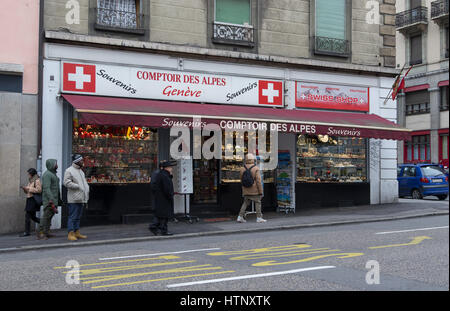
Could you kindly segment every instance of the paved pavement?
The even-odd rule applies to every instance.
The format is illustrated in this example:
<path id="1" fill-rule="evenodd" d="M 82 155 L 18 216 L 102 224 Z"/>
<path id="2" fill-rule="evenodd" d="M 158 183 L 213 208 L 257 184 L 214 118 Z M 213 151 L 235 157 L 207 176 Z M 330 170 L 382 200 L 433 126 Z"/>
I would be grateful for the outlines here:
<path id="1" fill-rule="evenodd" d="M 0 235 L 0 253 L 28 250 L 34 250 L 67 247 L 73 247 L 104 244 L 166 239 L 176 239 L 200 236 L 217 235 L 240 233 L 301 228 L 342 224 L 360 223 L 418 217 L 432 215 L 449 214 L 449 201 L 400 199 L 398 203 L 393 204 L 369 205 L 353 207 L 328 208 L 304 210 L 297 210 L 296 214 L 272 213 L 263 214 L 268 223 L 255 223 L 255 215 L 249 215 L 246 223 L 237 223 L 234 217 L 219 221 L 214 221 L 206 219 L 202 219 L 197 223 L 190 224 L 182 221 L 169 223 L 169 229 L 175 236 L 153 236 L 148 230 L 148 224 L 125 225 L 93 226 L 82 228 L 82 233 L 88 236 L 88 240 L 80 240 L 73 242 L 67 241 L 67 231 L 63 229 L 53 231 L 56 237 L 45 240 L 36 240 L 35 236 L 21 237 L 17 234 Z"/>

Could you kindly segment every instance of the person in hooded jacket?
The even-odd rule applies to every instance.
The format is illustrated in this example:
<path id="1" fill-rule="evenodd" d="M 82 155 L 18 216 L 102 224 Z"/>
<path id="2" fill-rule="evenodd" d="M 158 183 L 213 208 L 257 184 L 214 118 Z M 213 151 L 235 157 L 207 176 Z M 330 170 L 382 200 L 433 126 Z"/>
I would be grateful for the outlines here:
<path id="1" fill-rule="evenodd" d="M 57 206 L 62 203 L 60 193 L 60 181 L 56 174 L 58 167 L 57 160 L 53 159 L 48 159 L 46 162 L 46 167 L 47 169 L 42 176 L 42 195 L 43 215 L 41 215 L 40 222 L 39 230 L 38 239 L 46 239 L 53 236 L 49 233 L 50 229 L 52 217 L 57 213 L 58 213 Z"/>
<path id="2" fill-rule="evenodd" d="M 174 190 L 172 178 L 172 167 L 176 165 L 176 161 L 161 161 L 160 165 L 161 169 L 159 173 L 156 177 L 154 195 L 155 193 L 155 209 L 155 222 L 148 228 L 155 236 L 159 232 L 163 235 L 174 235 L 168 231 L 167 223 L 169 219 L 174 217 Z"/>

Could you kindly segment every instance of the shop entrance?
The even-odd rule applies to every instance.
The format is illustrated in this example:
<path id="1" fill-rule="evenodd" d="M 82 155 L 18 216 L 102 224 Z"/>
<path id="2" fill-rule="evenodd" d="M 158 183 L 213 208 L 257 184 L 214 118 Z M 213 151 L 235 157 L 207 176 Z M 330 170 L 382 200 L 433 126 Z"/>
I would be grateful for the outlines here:
<path id="1" fill-rule="evenodd" d="M 205 205 L 218 205 L 218 160 L 214 159 L 210 160 L 200 159 L 202 160 L 193 160 L 193 193 L 191 201 L 191 204 L 196 205 L 200 204 Z"/>

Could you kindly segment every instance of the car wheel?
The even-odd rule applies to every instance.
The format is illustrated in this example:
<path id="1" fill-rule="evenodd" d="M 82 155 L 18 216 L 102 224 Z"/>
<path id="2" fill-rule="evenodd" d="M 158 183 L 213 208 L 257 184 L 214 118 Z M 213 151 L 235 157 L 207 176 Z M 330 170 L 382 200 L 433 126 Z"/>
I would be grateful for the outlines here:
<path id="1" fill-rule="evenodd" d="M 421 190 L 415 189 L 414 189 L 411 194 L 413 199 L 422 199 L 423 197 L 420 191 Z"/>
<path id="2" fill-rule="evenodd" d="M 447 195 L 441 195 L 437 196 L 439 200 L 445 200 L 447 197 Z"/>

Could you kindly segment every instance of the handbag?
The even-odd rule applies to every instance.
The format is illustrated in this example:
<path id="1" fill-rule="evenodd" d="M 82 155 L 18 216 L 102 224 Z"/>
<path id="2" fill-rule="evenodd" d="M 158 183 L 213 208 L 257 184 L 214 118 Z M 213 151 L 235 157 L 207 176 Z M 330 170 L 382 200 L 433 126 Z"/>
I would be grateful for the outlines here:
<path id="1" fill-rule="evenodd" d="M 43 202 L 42 195 L 41 193 L 34 193 L 33 196 L 33 198 L 35 202 L 36 203 L 38 208 L 40 208 L 40 206 L 41 206 Z M 36 184 L 36 181 L 35 182 Z"/>
<path id="2" fill-rule="evenodd" d="M 39 207 L 41 206 L 43 202 L 42 198 L 42 194 L 33 194 L 33 198 L 38 208 Z"/>

